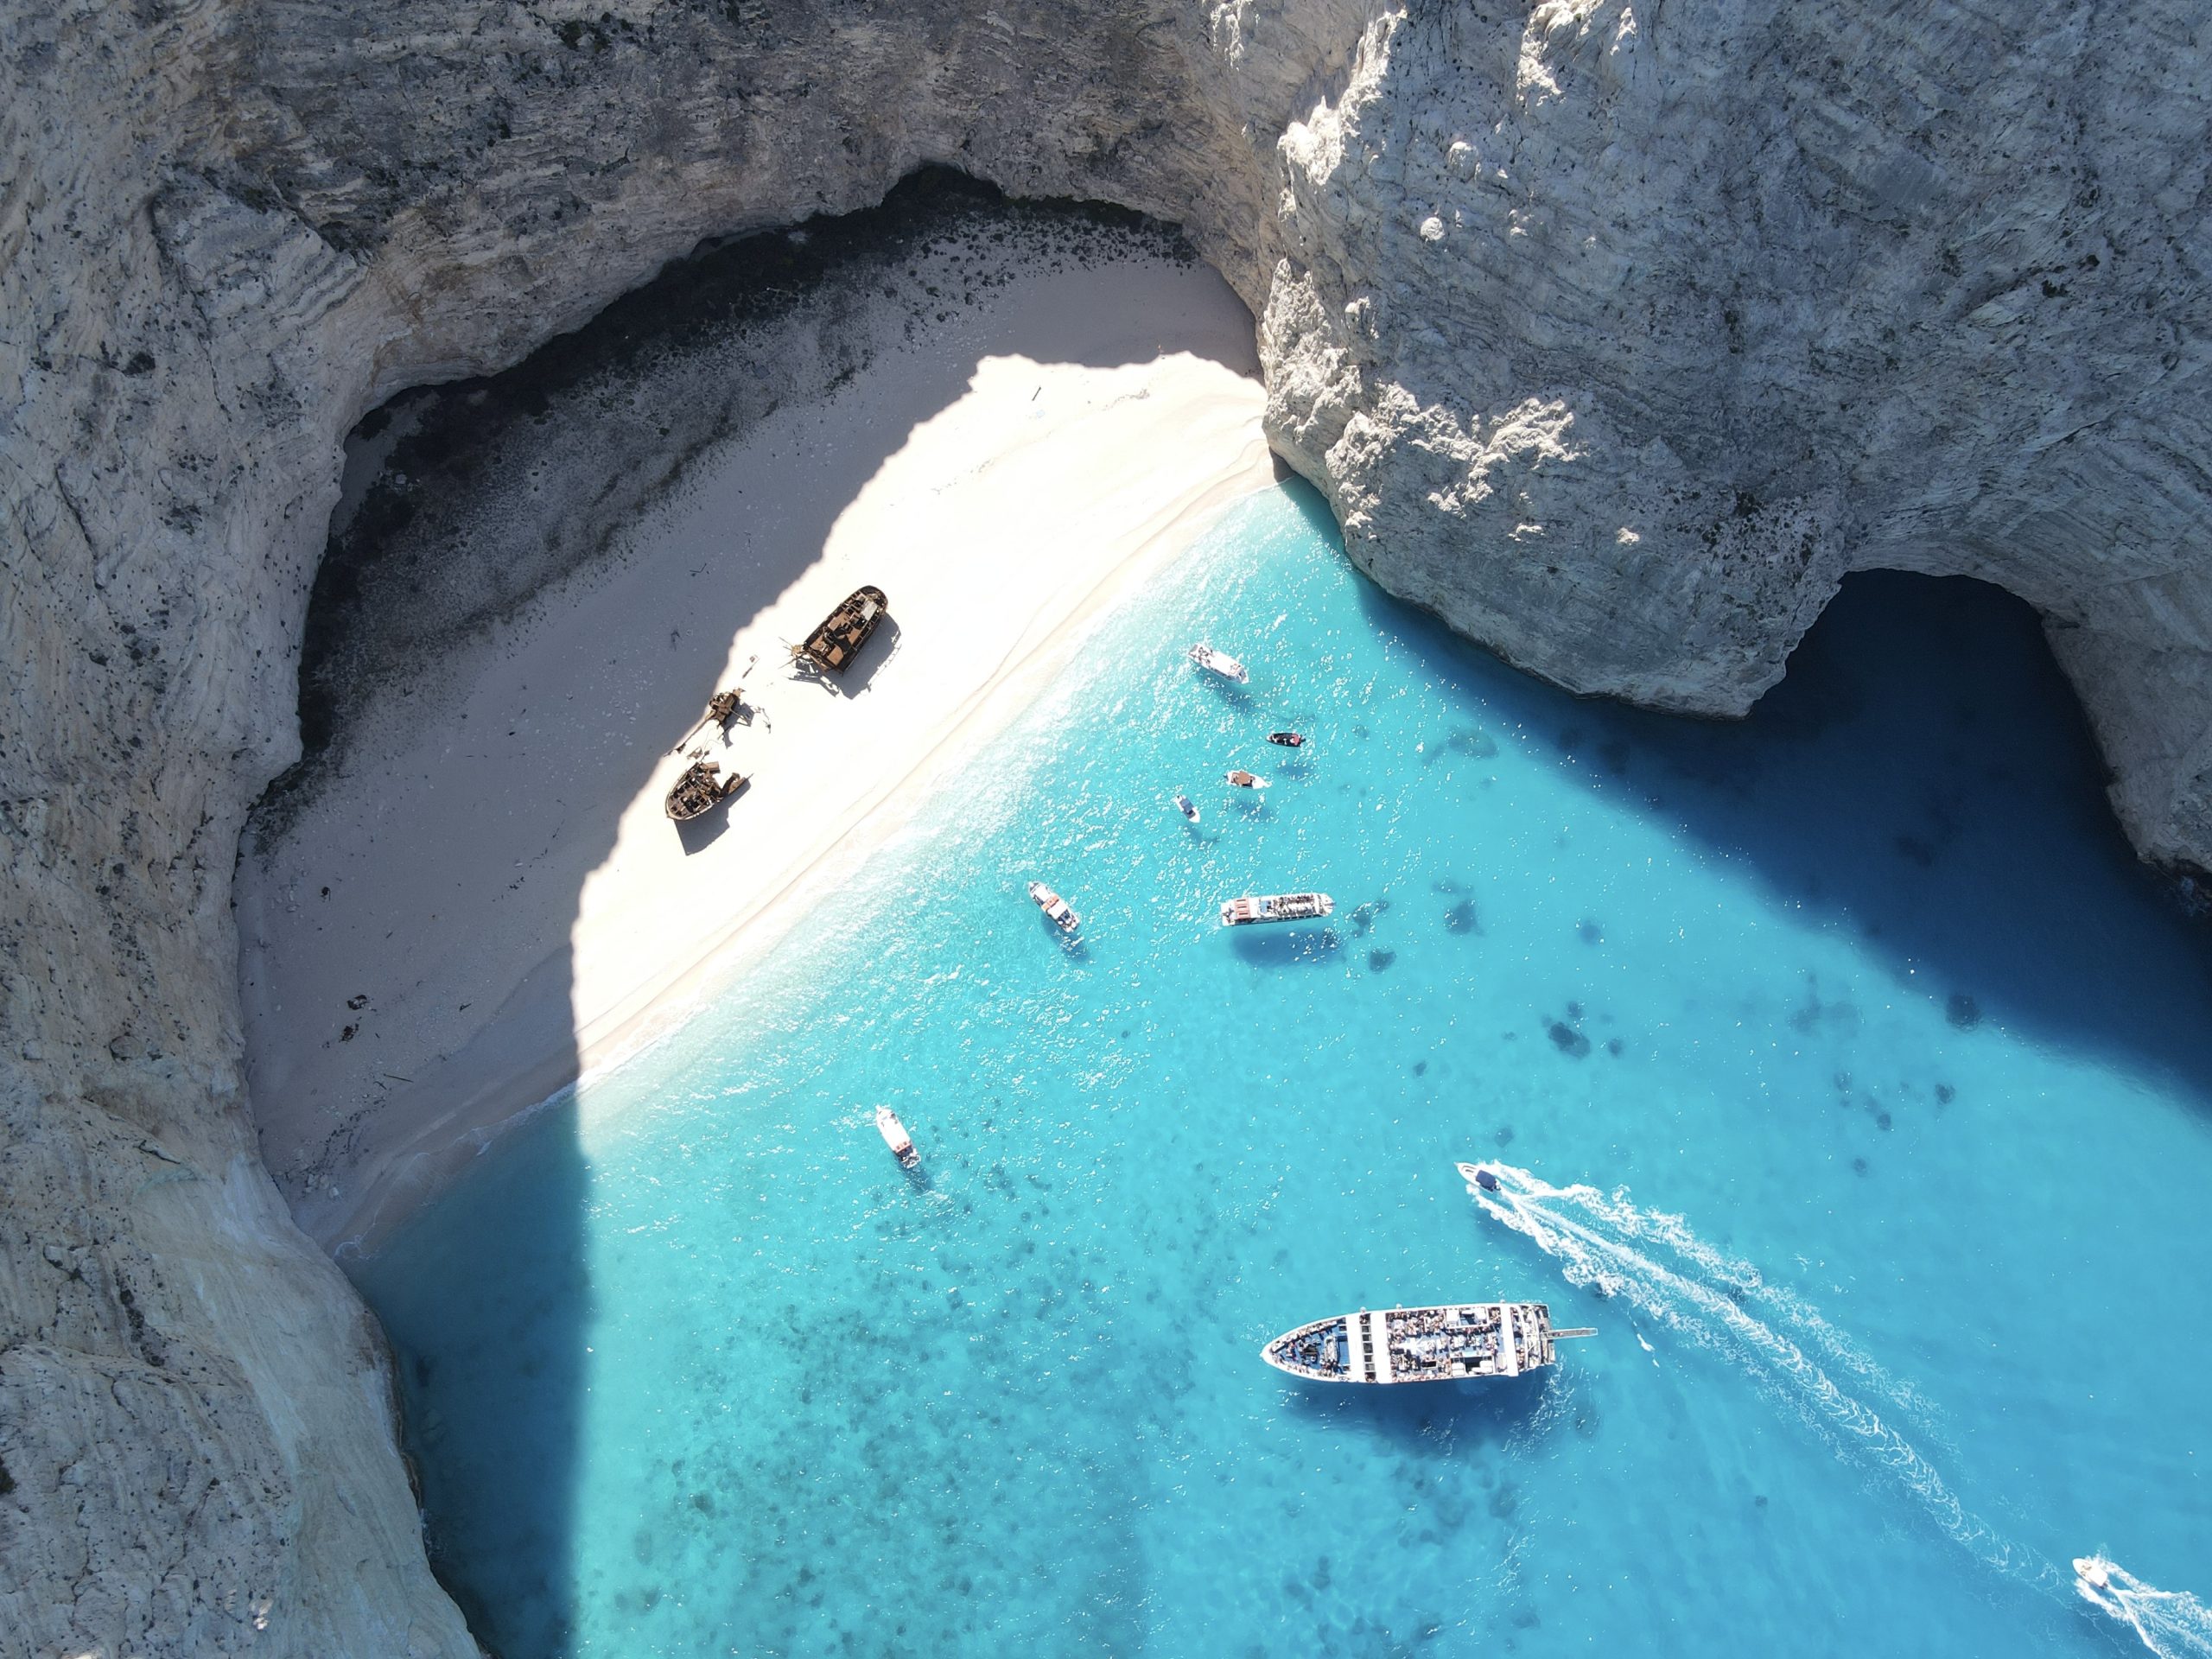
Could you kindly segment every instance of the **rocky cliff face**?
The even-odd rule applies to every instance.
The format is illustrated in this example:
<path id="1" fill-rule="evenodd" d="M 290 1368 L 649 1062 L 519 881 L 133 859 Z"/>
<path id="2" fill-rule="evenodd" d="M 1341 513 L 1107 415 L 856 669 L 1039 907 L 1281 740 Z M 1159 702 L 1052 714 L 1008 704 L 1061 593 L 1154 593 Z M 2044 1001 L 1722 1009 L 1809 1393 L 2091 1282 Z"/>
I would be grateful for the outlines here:
<path id="1" fill-rule="evenodd" d="M 952 163 L 1018 193 L 1105 198 L 1181 222 L 1261 316 L 1274 442 L 1330 495 L 1362 567 L 1509 658 L 1571 687 L 1719 715 L 1749 706 L 1847 569 L 1880 564 L 1987 577 L 2036 604 L 2105 741 L 2122 819 L 2148 855 L 2212 866 L 2212 597 L 2203 355 L 2208 27 L 2177 0 L 2044 8 L 2026 22 L 1941 0 L 1903 10 L 1853 0 L 1367 3 L 1361 0 L 941 3 L 753 0 L 520 5 L 502 0 L 150 0 L 126 8 L 0 0 L 0 822 L 9 873 L 0 899 L 0 1652 L 467 1653 L 467 1634 L 426 1570 L 386 1409 L 385 1361 L 346 1285 L 291 1227 L 259 1165 L 242 1094 L 227 883 L 245 811 L 296 751 L 296 662 L 307 594 L 337 487 L 340 434 L 404 385 L 504 365 L 705 237 L 862 206 L 921 162 Z"/>

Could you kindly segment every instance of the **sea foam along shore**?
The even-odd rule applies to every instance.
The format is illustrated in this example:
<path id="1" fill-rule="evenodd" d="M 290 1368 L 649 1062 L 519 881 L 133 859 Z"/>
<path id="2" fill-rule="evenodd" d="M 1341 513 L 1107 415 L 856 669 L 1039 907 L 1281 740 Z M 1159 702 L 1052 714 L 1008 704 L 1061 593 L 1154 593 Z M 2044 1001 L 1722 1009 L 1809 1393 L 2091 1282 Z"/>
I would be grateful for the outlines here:
<path id="1" fill-rule="evenodd" d="M 917 320 L 885 298 L 869 324 L 889 344 L 854 376 L 782 406 L 688 467 L 672 493 L 620 536 L 621 556 L 537 597 L 518 618 L 456 648 L 437 666 L 448 695 L 385 710 L 275 834 L 242 856 L 237 898 L 252 1101 L 265 1155 L 305 1230 L 329 1249 L 361 1251 L 448 1181 L 506 1122 L 680 1020 L 683 1005 L 773 939 L 902 823 L 918 797 L 1034 696 L 1106 610 L 1182 549 L 1227 503 L 1271 481 L 1249 314 L 1210 270 L 1148 251 L 1077 264 L 992 242 L 957 251 L 983 297 Z M 683 762 L 667 752 L 714 690 L 743 679 L 754 715 L 709 748 L 753 781 L 696 835 L 679 835 L 660 798 Z M 892 618 L 842 685 L 795 677 L 785 650 L 861 582 L 887 589 Z"/>

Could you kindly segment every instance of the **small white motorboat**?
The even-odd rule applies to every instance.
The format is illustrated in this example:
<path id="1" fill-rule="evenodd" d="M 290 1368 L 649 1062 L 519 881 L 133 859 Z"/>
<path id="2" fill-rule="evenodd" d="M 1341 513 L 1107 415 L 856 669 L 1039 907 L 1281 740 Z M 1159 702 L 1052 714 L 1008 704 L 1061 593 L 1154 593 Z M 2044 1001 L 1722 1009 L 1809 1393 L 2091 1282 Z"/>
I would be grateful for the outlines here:
<path id="1" fill-rule="evenodd" d="M 1185 818 L 1193 824 L 1200 823 L 1200 810 L 1186 795 L 1179 791 L 1173 798 L 1175 805 Z"/>
<path id="2" fill-rule="evenodd" d="M 1224 773 L 1224 781 L 1230 785 L 1245 789 L 1263 790 L 1267 787 L 1266 780 L 1248 771 L 1241 769 L 1233 769 Z"/>
<path id="3" fill-rule="evenodd" d="M 1249 681 L 1249 671 L 1241 662 L 1202 641 L 1192 646 L 1189 653 L 1191 660 L 1202 668 L 1235 683 L 1244 684 Z"/>
<path id="4" fill-rule="evenodd" d="M 1224 901 L 1220 907 L 1221 925 L 1225 927 L 1259 924 L 1325 918 L 1333 913 L 1333 898 L 1320 892 L 1274 895 L 1247 895 Z"/>
<path id="5" fill-rule="evenodd" d="M 1057 893 L 1041 882 L 1031 881 L 1027 887 L 1028 895 L 1046 917 L 1065 934 L 1073 936 L 1080 925 L 1078 916 Z"/>
<path id="6" fill-rule="evenodd" d="M 874 1115 L 876 1125 L 887 1145 L 903 1166 L 912 1167 L 918 1164 L 918 1156 L 910 1135 L 899 1118 L 888 1107 L 878 1106 Z"/>

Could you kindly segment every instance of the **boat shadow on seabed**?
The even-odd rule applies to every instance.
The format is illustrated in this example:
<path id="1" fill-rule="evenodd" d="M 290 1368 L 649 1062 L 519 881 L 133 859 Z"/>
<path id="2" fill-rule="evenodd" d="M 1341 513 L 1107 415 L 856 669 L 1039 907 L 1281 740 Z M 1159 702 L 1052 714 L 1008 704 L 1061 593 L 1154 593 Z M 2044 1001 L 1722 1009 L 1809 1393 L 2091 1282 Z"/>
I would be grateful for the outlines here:
<path id="1" fill-rule="evenodd" d="M 1548 1370 L 1511 1378 L 1467 1379 L 1391 1389 L 1292 1381 L 1286 1389 L 1288 1410 L 1313 1422 L 1363 1430 L 1398 1440 L 1424 1440 L 1446 1431 L 1457 1450 L 1495 1446 L 1532 1427 L 1551 1398 L 1571 1389 L 1572 1385 Z"/>
<path id="2" fill-rule="evenodd" d="M 1231 930 L 1230 947 L 1240 958 L 1257 967 L 1278 967 L 1307 963 L 1316 964 L 1328 962 L 1340 948 L 1341 940 L 1333 928 L 1262 931 L 1245 929 Z"/>
<path id="3" fill-rule="evenodd" d="M 1039 911 L 1036 922 L 1046 936 L 1059 947 L 1064 956 L 1075 962 L 1086 962 L 1089 958 L 1088 945 L 1079 933 L 1071 935 L 1064 931 L 1048 916 Z"/>

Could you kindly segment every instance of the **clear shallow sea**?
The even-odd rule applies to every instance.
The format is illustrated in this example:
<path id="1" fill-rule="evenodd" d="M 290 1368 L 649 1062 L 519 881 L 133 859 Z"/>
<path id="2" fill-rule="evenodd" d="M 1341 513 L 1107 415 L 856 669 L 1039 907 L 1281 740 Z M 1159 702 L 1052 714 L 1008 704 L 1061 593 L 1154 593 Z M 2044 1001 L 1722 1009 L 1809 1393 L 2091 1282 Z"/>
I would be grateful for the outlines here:
<path id="1" fill-rule="evenodd" d="M 1749 723 L 1705 726 L 1576 702 L 1497 666 L 1352 573 L 1315 498 L 1294 486 L 1241 506 L 847 893 L 672 1040 L 507 1141 L 357 1275 L 397 1344 L 440 1569 L 501 1659 L 569 1654 L 2118 1654 L 2144 1650 L 2134 1632 L 2073 1597 L 2067 1559 L 2100 1547 L 2151 1585 L 2212 1593 L 2212 935 L 2167 911 L 2110 825 L 2081 723 L 2024 611 L 1986 588 L 1888 575 L 1854 579 Z M 1255 1354 L 1281 1328 L 1356 1306 L 1498 1296 L 1548 1299 L 1560 1322 L 1599 1327 L 1552 1373 L 1512 1384 L 1375 1391 L 1289 1386 Z M 1337 896 L 1333 926 L 1224 933 L 1219 897 L 1312 887 Z M 1519 1230 L 1471 1203 L 1452 1165 L 1465 1158 L 1527 1170 L 1522 1199 Z M 1085 944 L 1064 951 L 1020 891 L 1039 875 L 1084 913 Z M 1201 634 L 1254 664 L 1249 693 L 1225 692 L 1181 660 Z M 889 1160 L 869 1119 L 879 1101 L 899 1111 L 925 1153 L 925 1182 Z M 2152 1614 L 2168 1651 L 2193 1655 L 2187 1604 Z M 1217 783 L 1237 763 L 1273 779 L 1262 806 Z M 1314 737 L 1302 758 L 1262 741 L 1285 724 Z M 1167 804 L 1179 785 L 1205 811 L 1192 831 Z"/>

